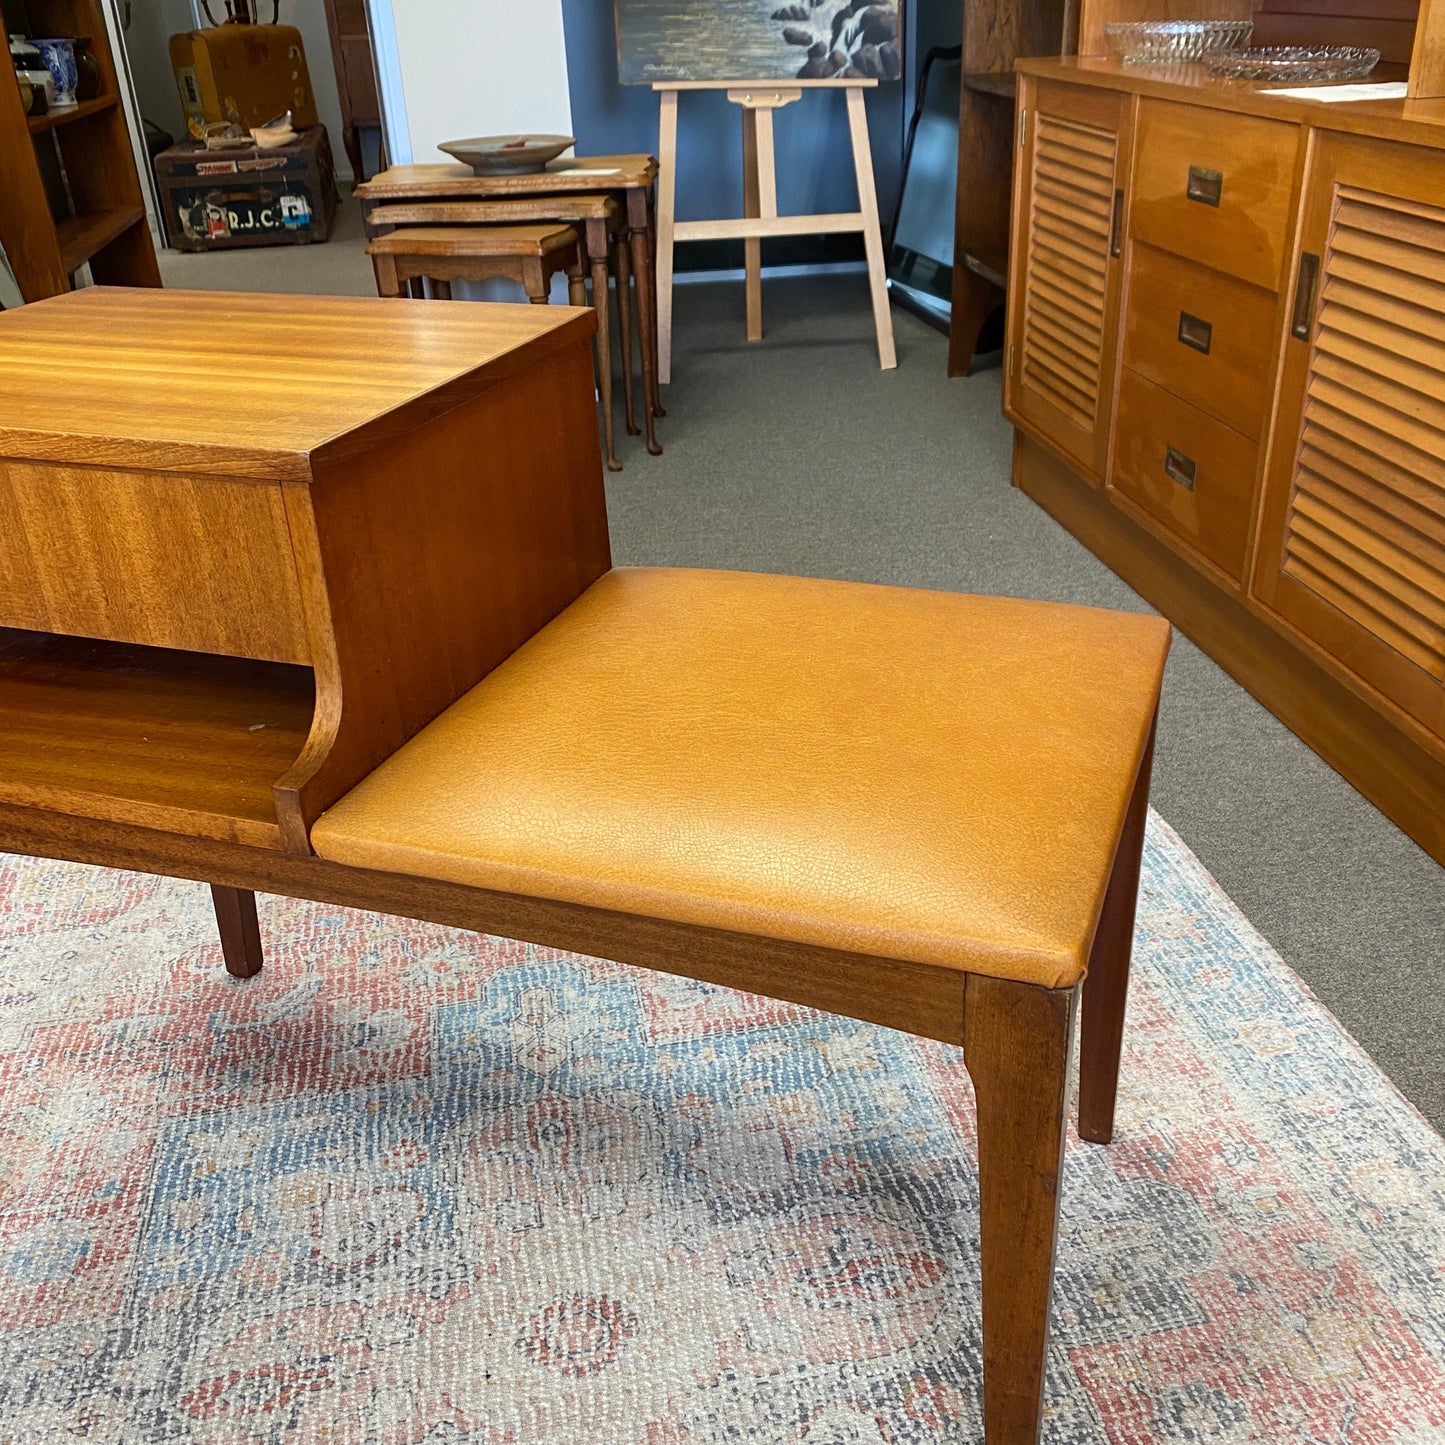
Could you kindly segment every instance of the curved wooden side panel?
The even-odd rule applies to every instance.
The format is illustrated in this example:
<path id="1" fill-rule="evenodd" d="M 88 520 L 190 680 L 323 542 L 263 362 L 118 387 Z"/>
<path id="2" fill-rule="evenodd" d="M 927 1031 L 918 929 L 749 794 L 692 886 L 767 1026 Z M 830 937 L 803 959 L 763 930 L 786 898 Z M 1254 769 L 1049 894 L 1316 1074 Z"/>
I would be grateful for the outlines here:
<path id="1" fill-rule="evenodd" d="M 310 854 L 309 829 L 315 814 L 306 815 L 300 790 L 320 772 L 339 736 L 342 711 L 342 680 L 311 492 L 309 483 L 284 483 L 283 491 L 315 682 L 315 702 L 310 729 L 300 754 L 272 789 L 283 849 L 292 854 Z"/>
<path id="2" fill-rule="evenodd" d="M 364 454 L 314 461 L 311 484 L 287 484 L 285 497 L 316 679 L 316 712 L 302 755 L 273 790 L 286 849 L 309 853 L 309 826 L 315 818 L 568 605 L 611 566 L 591 358 L 585 338 L 549 354 L 422 426 L 391 435 Z"/>

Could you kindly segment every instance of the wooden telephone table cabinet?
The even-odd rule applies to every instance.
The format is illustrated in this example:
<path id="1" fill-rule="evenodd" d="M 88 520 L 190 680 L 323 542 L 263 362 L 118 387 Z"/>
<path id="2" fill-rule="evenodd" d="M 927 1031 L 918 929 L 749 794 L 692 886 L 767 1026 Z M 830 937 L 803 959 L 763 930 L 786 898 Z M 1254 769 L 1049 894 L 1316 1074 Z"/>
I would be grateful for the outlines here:
<path id="1" fill-rule="evenodd" d="M 1095 1143 L 1111 1138 L 1157 695 L 1170 631 L 1160 619 L 1040 603 L 740 573 L 611 568 L 590 359 L 593 312 L 573 309 L 90 289 L 0 316 L 0 849 L 200 879 L 213 885 L 228 968 L 245 976 L 261 965 L 253 889 L 368 908 L 570 949 L 781 998 L 960 1045 L 977 1094 L 987 1445 L 1037 1445 L 1075 1012 L 1082 1003 L 1079 1133 Z"/>

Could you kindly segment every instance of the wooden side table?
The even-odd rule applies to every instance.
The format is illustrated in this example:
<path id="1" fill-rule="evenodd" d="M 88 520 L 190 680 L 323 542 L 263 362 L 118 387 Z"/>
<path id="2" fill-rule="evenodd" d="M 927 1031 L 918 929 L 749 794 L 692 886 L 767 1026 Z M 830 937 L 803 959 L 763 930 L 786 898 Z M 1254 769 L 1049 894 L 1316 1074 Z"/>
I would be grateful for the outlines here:
<path id="1" fill-rule="evenodd" d="M 474 281 L 502 277 L 522 285 L 532 305 L 548 305 L 551 278 L 560 271 L 568 277 L 569 303 L 577 307 L 587 304 L 580 241 L 575 228 L 553 222 L 530 225 L 506 225 L 482 228 L 462 226 L 418 226 L 392 232 L 368 242 L 367 253 L 372 259 L 380 297 L 399 298 L 405 288 L 430 281 L 435 299 L 452 299 L 452 283 L 459 280 Z"/>
<path id="2" fill-rule="evenodd" d="M 547 200 L 555 204 L 566 197 L 615 194 L 624 206 L 636 288 L 644 394 L 643 415 L 649 453 L 660 454 L 653 418 L 663 416 L 658 385 L 657 313 L 654 258 L 656 243 L 651 198 L 658 171 L 655 158 L 645 155 L 561 158 L 538 173 L 511 176 L 478 176 L 464 164 L 415 164 L 389 167 L 355 190 L 369 226 L 378 206 L 449 201 Z M 606 231 L 592 225 L 586 232 L 589 261 L 595 277 L 597 265 L 607 266 Z M 609 367 L 599 367 L 609 459 L 615 461 L 611 438 L 611 380 Z M 603 308 L 599 308 L 599 350 L 610 358 L 610 328 Z M 550 210 L 547 219 L 574 220 L 562 210 Z M 631 361 L 626 357 L 623 373 L 630 371 Z"/>
<path id="3" fill-rule="evenodd" d="M 361 299 L 90 288 L 0 316 L 0 803 L 303 855 L 314 818 L 553 616 L 610 563 L 592 388 L 591 312 L 544 307 L 416 305 Z M 236 392 L 216 392 L 215 359 L 223 354 Z"/>
<path id="4" fill-rule="evenodd" d="M 619 296 L 618 315 L 623 368 L 624 420 L 628 435 L 637 435 L 633 392 L 631 307 L 626 298 L 631 294 L 631 237 L 622 208 L 614 195 L 584 194 L 560 196 L 518 197 L 495 200 L 429 200 L 409 202 L 371 202 L 366 215 L 366 230 L 372 244 L 397 229 L 437 226 L 485 228 L 552 221 L 576 226 L 582 233 L 598 320 L 598 381 L 604 419 L 604 440 L 609 471 L 622 470 L 615 449 L 611 412 L 610 321 L 608 303 L 608 254 L 611 249 Z M 649 415 L 647 450 L 653 455 L 662 455 Z M 641 345 L 644 374 L 650 353 L 646 337 Z"/>

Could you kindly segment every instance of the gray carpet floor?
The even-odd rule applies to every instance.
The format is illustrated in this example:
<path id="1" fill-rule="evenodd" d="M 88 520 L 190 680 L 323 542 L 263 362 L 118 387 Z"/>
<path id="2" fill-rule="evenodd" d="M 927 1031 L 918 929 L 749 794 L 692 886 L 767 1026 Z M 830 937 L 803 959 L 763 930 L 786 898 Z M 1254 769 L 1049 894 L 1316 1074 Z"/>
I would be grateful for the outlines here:
<path id="1" fill-rule="evenodd" d="M 865 280 L 851 275 L 769 281 L 765 286 L 767 340 L 754 346 L 743 340 L 742 289 L 738 284 L 685 285 L 677 288 L 674 379 L 665 393 L 664 457 L 649 458 L 637 438 L 618 438 L 625 470 L 607 479 L 614 551 L 618 563 L 729 567 L 1014 595 L 1143 610 L 1146 604 L 1009 483 L 1010 429 L 999 414 L 999 371 L 949 381 L 942 335 L 895 309 L 900 367 L 889 374 L 877 370 Z M 1186 639 L 1178 636 L 1168 671 L 1152 800 L 1241 908 L 1434 1126 L 1445 1134 L 1445 1033 L 1437 1019 L 1435 980 L 1445 962 L 1445 872 Z M 365 293 L 372 289 L 354 205 L 346 204 L 330 245 L 162 259 L 168 286 Z"/>
<path id="2" fill-rule="evenodd" d="M 632 438 L 623 438 L 624 470 L 608 481 L 615 555 L 618 562 L 731 567 L 1024 596 L 1141 610 L 1147 605 L 1033 503 L 1009 486 L 1011 429 L 1000 415 L 1000 372 L 948 380 L 943 336 L 894 308 L 900 367 L 890 374 L 877 370 L 865 280 L 853 276 L 765 284 L 766 341 L 745 342 L 740 285 L 678 287 L 673 381 L 665 392 L 664 457 L 652 460 Z M 1445 964 L 1445 872 L 1186 638 L 1177 634 L 1166 681 L 1152 800 L 1257 927 L 1434 1125 L 1445 1133 L 1445 1032 L 1437 1021 L 1436 980 Z"/>

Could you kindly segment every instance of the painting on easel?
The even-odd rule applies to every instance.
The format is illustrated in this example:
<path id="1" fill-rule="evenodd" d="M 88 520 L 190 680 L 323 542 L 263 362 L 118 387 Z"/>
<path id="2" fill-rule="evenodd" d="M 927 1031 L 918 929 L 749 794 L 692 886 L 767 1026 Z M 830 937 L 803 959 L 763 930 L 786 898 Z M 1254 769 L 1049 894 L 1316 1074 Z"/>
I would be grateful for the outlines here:
<path id="1" fill-rule="evenodd" d="M 649 84 L 668 81 L 699 81 L 870 78 L 887 81 L 900 78 L 902 67 L 902 0 L 700 0 L 615 0 L 620 78 L 624 84 Z"/>

